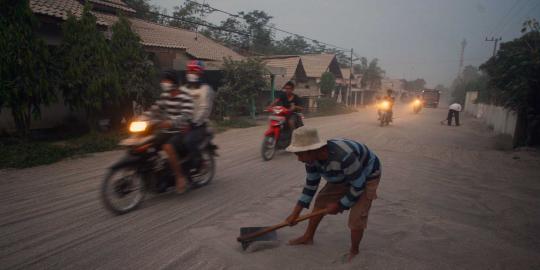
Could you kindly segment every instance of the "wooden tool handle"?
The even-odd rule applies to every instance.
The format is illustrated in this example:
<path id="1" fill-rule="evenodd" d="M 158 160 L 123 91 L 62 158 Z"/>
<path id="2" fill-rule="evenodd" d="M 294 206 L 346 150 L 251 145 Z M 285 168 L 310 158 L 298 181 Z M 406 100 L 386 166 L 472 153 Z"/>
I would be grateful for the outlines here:
<path id="1" fill-rule="evenodd" d="M 250 239 L 254 238 L 279 229 L 290 225 L 286 222 L 283 222 L 266 228 L 256 232 L 241 236 L 237 238 L 237 241 L 241 242 Z M 299 217 L 296 220 L 296 222 L 300 222 L 311 218 L 317 216 L 323 215 L 327 213 L 326 209 L 322 209 Z"/>

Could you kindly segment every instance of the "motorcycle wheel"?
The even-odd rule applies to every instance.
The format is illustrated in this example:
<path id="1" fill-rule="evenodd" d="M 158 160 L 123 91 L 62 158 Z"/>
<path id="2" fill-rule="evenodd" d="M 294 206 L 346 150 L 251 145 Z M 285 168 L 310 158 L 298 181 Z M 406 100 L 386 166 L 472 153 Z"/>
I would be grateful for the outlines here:
<path id="1" fill-rule="evenodd" d="M 215 173 L 215 161 L 214 157 L 210 152 L 205 150 L 201 154 L 201 159 L 202 157 L 200 168 L 194 173 L 190 175 L 191 183 L 193 188 L 198 188 L 208 184 L 213 180 Z"/>
<path id="2" fill-rule="evenodd" d="M 136 168 L 132 167 L 124 167 L 110 170 L 103 182 L 101 192 L 102 200 L 106 208 L 115 214 L 119 215 L 127 213 L 137 208 L 143 200 L 145 195 L 145 186 L 143 176 L 137 172 Z"/>
<path id="3" fill-rule="evenodd" d="M 261 148 L 261 153 L 263 160 L 267 161 L 272 159 L 275 153 L 276 149 L 275 150 L 276 144 L 276 143 L 273 137 L 271 136 L 265 136 L 265 138 L 263 140 Z"/>

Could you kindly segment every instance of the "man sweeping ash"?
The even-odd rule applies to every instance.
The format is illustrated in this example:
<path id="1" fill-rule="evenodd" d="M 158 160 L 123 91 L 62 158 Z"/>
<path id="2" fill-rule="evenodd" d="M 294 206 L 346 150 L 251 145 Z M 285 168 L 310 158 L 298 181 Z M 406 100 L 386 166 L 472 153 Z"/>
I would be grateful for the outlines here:
<path id="1" fill-rule="evenodd" d="M 373 200 L 377 198 L 376 192 L 381 176 L 381 164 L 378 157 L 363 144 L 352 140 L 342 139 L 332 139 L 325 142 L 320 141 L 317 130 L 309 127 L 302 127 L 294 131 L 291 145 L 286 150 L 295 153 L 299 161 L 304 162 L 307 174 L 306 183 L 301 196 L 293 211 L 286 220 L 292 227 L 304 208 L 308 208 L 317 190 L 322 176 L 327 182 L 316 197 L 313 212 L 326 209 L 328 214 L 334 215 L 349 209 L 348 225 L 351 231 L 351 245 L 348 257 L 349 262 L 359 253 L 359 245 L 367 225 L 368 214 Z M 313 244 L 314 235 L 323 216 L 317 216 L 310 219 L 307 229 L 302 237 L 289 241 L 289 245 L 309 245 Z"/>

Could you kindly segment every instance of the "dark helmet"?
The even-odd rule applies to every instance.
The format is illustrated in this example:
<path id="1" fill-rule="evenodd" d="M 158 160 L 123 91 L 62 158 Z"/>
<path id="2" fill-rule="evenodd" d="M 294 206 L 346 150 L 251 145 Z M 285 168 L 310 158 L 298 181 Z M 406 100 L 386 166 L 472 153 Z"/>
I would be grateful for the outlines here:
<path id="1" fill-rule="evenodd" d="M 295 83 L 293 81 L 289 81 L 283 86 L 291 86 L 294 90 L 295 87 Z"/>
<path id="2" fill-rule="evenodd" d="M 175 85 L 178 85 L 179 83 L 178 77 L 175 71 L 171 69 L 170 69 L 162 71 L 161 80 L 168 80 L 172 81 Z"/>

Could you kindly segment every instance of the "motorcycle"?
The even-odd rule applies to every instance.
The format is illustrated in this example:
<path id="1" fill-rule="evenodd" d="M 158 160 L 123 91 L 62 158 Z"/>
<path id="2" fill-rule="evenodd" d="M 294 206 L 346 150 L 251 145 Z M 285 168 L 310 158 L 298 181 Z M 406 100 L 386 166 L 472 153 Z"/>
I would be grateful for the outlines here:
<path id="1" fill-rule="evenodd" d="M 416 114 L 418 114 L 421 110 L 423 106 L 422 101 L 419 99 L 415 99 L 413 102 L 413 112 Z"/>
<path id="2" fill-rule="evenodd" d="M 386 100 L 383 101 L 378 104 L 378 109 L 380 125 L 381 126 L 389 125 L 390 122 L 392 122 L 392 119 L 390 102 Z"/>
<path id="3" fill-rule="evenodd" d="M 287 116 L 295 112 L 293 112 L 282 106 L 274 106 L 264 111 L 273 113 L 269 117 L 269 126 L 267 130 L 264 134 L 264 138 L 262 143 L 261 152 L 263 160 L 267 161 L 272 159 L 276 151 L 277 150 L 284 149 L 290 144 L 292 135 L 292 129 L 291 131 L 289 125 L 287 122 Z M 297 128 L 303 126 L 302 115 L 300 114 L 298 118 Z"/>
<path id="4" fill-rule="evenodd" d="M 166 154 L 160 149 L 163 144 L 162 136 L 169 136 L 171 132 L 167 132 L 156 128 L 161 121 L 151 120 L 143 116 L 130 123 L 129 127 L 130 137 L 121 141 L 119 145 L 127 147 L 127 153 L 123 158 L 111 166 L 102 183 L 101 192 L 102 201 L 107 209 L 116 214 L 125 214 L 137 208 L 143 201 L 146 193 L 164 193 L 169 188 L 175 186 L 175 176 L 169 165 Z M 213 136 L 211 131 L 207 131 L 205 138 L 199 145 L 200 159 L 194 159 L 193 153 L 187 153 L 179 163 L 187 177 L 189 188 L 198 188 L 208 184 L 212 181 L 215 173 L 215 159 L 217 147 L 211 141 Z"/>

